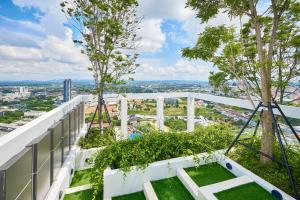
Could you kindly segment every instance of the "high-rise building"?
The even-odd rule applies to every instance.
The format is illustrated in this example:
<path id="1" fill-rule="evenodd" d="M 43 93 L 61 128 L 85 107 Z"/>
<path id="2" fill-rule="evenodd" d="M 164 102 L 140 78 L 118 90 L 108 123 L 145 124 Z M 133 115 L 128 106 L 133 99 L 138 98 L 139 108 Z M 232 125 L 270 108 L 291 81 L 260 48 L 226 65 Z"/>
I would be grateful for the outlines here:
<path id="1" fill-rule="evenodd" d="M 71 100 L 71 79 L 65 79 L 64 82 L 64 86 L 63 101 L 65 102 L 69 102 L 67 101 Z"/>

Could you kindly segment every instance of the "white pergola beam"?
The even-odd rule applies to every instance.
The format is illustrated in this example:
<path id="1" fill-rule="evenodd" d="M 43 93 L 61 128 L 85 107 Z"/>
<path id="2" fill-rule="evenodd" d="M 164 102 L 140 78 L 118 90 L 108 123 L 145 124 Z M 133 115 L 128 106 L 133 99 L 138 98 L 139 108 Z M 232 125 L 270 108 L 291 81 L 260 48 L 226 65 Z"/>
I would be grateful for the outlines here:
<path id="1" fill-rule="evenodd" d="M 162 97 L 158 97 L 157 100 L 157 122 L 156 122 L 158 130 L 163 130 L 164 126 L 164 98 Z"/>
<path id="2" fill-rule="evenodd" d="M 121 120 L 121 136 L 122 134 L 121 138 L 124 139 L 126 139 L 128 136 L 128 125 L 127 127 L 128 121 L 128 114 L 127 116 L 128 110 L 128 106 L 127 99 L 125 98 L 121 98 L 121 116 L 120 114 Z"/>
<path id="3" fill-rule="evenodd" d="M 190 96 L 187 99 L 187 132 L 192 132 L 194 131 L 195 123 L 195 101 L 194 97 Z"/>

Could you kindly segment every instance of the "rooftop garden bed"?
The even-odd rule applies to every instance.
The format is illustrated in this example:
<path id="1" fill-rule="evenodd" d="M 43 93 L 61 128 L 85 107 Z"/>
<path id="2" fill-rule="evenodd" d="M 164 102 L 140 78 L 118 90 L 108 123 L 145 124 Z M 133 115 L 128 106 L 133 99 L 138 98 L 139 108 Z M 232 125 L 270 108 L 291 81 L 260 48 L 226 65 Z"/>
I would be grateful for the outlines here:
<path id="1" fill-rule="evenodd" d="M 182 183 L 177 177 L 173 177 L 171 178 L 165 179 L 151 182 L 153 188 L 159 200 L 176 200 L 181 199 L 188 200 L 192 200 L 194 199 L 192 196 Z"/>
<path id="2" fill-rule="evenodd" d="M 158 161 L 185 156 L 194 155 L 205 152 L 210 152 L 228 147 L 232 140 L 236 129 L 229 125 L 223 123 L 221 124 L 214 124 L 207 127 L 198 127 L 193 133 L 175 132 L 168 133 L 152 130 L 143 134 L 143 137 L 132 140 L 114 141 L 107 147 L 96 155 L 94 167 L 92 170 L 90 182 L 94 189 L 95 193 L 99 192 L 103 190 L 103 172 L 108 166 L 112 169 L 121 169 L 125 174 L 130 171 L 132 166 L 136 166 L 139 169 L 144 169 L 152 163 Z M 294 194 L 289 186 L 289 182 L 286 169 L 274 163 L 268 167 L 260 165 L 259 158 L 257 154 L 237 145 L 228 156 L 243 166 L 267 181 L 291 195 Z M 211 164 L 185 170 L 198 185 L 202 186 L 234 178 L 235 176 L 218 164 Z M 292 148 L 288 147 L 287 151 L 291 166 L 293 167 L 293 173 L 298 183 L 300 182 L 300 168 L 298 167 L 300 162 L 300 152 Z M 99 143 L 91 138 L 85 140 L 85 147 L 98 147 Z M 273 153 L 277 158 L 281 158 L 279 148 L 275 144 Z M 260 145 L 260 140 L 256 139 L 253 145 L 259 149 Z M 96 137 L 100 137 L 98 132 L 94 132 Z"/>
<path id="3" fill-rule="evenodd" d="M 220 192 L 213 194 L 220 200 L 228 200 L 237 199 L 238 196 L 238 199 L 249 200 L 256 200 L 260 199 L 267 200 L 273 200 L 275 199 L 271 194 L 256 183 L 249 183 L 237 187 L 231 188 L 231 189 Z"/>
<path id="4" fill-rule="evenodd" d="M 209 163 L 211 164 L 202 165 L 197 167 L 187 168 L 185 170 L 187 173 L 199 187 L 200 187 L 216 183 L 234 178 L 235 178 L 235 175 L 234 175 L 229 171 L 222 166 L 217 163 Z"/>
<path id="5" fill-rule="evenodd" d="M 64 196 L 64 200 L 91 200 L 93 199 L 93 195 L 94 191 L 91 189 L 87 190 L 84 190 L 79 192 L 68 194 Z M 101 200 L 103 199 L 103 195 L 102 192 L 99 192 L 96 197 L 95 200 Z"/>
<path id="6" fill-rule="evenodd" d="M 76 171 L 72 179 L 72 184 L 71 182 L 70 187 L 74 187 L 88 184 L 90 183 L 90 179 L 92 171 L 91 169 L 86 169 L 88 170 L 84 170 Z"/>
<path id="7" fill-rule="evenodd" d="M 134 193 L 126 195 L 115 197 L 112 198 L 112 200 L 146 200 L 145 196 L 143 192 L 136 192 L 138 193 Z"/>
<path id="8" fill-rule="evenodd" d="M 237 145 L 234 151 L 231 151 L 228 156 L 244 167 L 282 190 L 291 195 L 293 195 L 293 192 L 289 184 L 289 180 L 286 168 L 274 162 L 272 164 L 267 166 L 260 164 L 260 156 L 256 153 L 249 150 L 242 146 Z M 290 146 L 286 145 L 286 151 L 289 159 L 289 163 L 292 168 L 293 175 L 297 183 L 298 183 L 297 190 L 300 191 L 300 150 L 300 146 Z M 273 147 L 273 156 L 280 160 L 282 157 L 279 147 L 276 142 Z M 256 139 L 253 145 L 255 148 L 260 149 L 260 139 Z"/>
<path id="9" fill-rule="evenodd" d="M 207 127 L 200 127 L 192 133 L 188 134 L 184 133 L 162 133 L 154 132 L 149 134 L 145 133 L 141 139 L 120 141 L 114 143 L 102 150 L 96 157 L 91 178 L 91 183 L 95 191 L 103 191 L 103 173 L 106 168 L 110 167 L 113 169 L 120 169 L 127 173 L 133 165 L 141 169 L 143 169 L 153 162 L 158 161 L 185 156 L 193 155 L 205 152 L 209 152 L 227 147 L 232 140 L 234 131 L 232 127 L 226 124 L 214 124 Z"/>

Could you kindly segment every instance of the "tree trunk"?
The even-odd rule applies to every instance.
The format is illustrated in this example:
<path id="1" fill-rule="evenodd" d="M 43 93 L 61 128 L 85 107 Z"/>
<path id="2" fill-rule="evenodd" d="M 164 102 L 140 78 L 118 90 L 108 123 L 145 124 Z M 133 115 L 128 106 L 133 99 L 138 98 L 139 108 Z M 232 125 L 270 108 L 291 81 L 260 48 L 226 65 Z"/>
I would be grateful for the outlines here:
<path id="1" fill-rule="evenodd" d="M 258 57 L 260 66 L 261 82 L 261 96 L 263 104 L 263 105 L 267 106 L 271 101 L 271 71 L 269 67 L 271 63 L 265 62 L 265 58 L 262 39 L 259 19 L 256 8 L 253 1 L 250 1 L 251 12 L 252 14 L 253 20 L 253 24 L 255 28 L 256 36 L 256 44 L 258 53 Z M 266 109 L 263 113 L 262 120 L 263 129 L 262 133 L 261 142 L 261 152 L 262 152 L 271 156 L 272 156 L 273 131 L 272 130 L 272 118 L 271 113 L 267 110 Z M 268 164 L 272 163 L 272 161 L 264 156 L 262 155 L 261 154 L 260 160 L 262 164 Z"/>
<path id="2" fill-rule="evenodd" d="M 263 128 L 261 142 L 261 152 L 262 152 L 268 155 L 272 156 L 273 133 L 272 118 L 271 112 L 269 110 L 265 109 L 262 116 L 262 124 Z M 262 92 L 262 99 L 263 105 L 268 106 L 269 103 L 271 103 L 272 94 L 271 93 L 271 74 L 268 69 L 262 67 L 261 71 L 262 83 L 261 82 Z M 271 164 L 272 160 L 262 155 L 261 154 L 260 160 L 262 164 Z"/>
<path id="3" fill-rule="evenodd" d="M 104 85 L 102 81 L 101 82 L 99 87 L 98 98 L 98 119 L 100 134 L 104 133 L 103 132 L 103 114 L 102 116 L 103 108 L 103 101 Z"/>

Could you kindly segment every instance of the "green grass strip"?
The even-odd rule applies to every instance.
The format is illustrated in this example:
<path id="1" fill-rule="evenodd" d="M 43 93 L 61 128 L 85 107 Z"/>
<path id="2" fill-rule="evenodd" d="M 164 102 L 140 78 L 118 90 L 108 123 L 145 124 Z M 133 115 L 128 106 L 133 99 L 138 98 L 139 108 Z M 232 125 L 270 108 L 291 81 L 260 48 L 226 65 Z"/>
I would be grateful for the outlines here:
<path id="1" fill-rule="evenodd" d="M 213 194 L 220 200 L 233 200 L 231 199 L 240 200 L 273 200 L 275 199 L 271 194 L 256 183 L 250 183 L 243 185 L 227 190 Z"/>
<path id="2" fill-rule="evenodd" d="M 146 199 L 143 192 L 135 192 L 137 193 L 127 194 L 129 195 L 124 195 L 116 197 L 113 197 L 112 200 L 146 200 Z"/>
<path id="3" fill-rule="evenodd" d="M 235 175 L 234 175 L 229 171 L 217 163 L 212 163 L 210 164 L 202 165 L 198 167 L 186 168 L 185 170 L 187 173 L 198 186 L 200 187 L 216 183 L 235 178 Z"/>
<path id="4" fill-rule="evenodd" d="M 192 200 L 194 199 L 187 189 L 185 187 L 177 177 L 172 177 L 172 178 L 160 180 L 152 182 L 151 183 L 154 189 L 159 200 Z"/>
<path id="5" fill-rule="evenodd" d="M 90 177 L 92 172 L 91 169 L 87 169 L 89 170 L 84 170 L 76 171 L 72 179 L 72 183 L 71 183 L 70 187 L 74 187 L 88 184 L 90 183 Z"/>
<path id="6" fill-rule="evenodd" d="M 92 200 L 93 198 L 93 190 L 91 189 L 87 190 L 85 190 L 78 192 L 65 195 L 64 200 Z M 103 194 L 102 192 L 98 194 L 96 200 L 102 200 L 103 198 Z"/>

